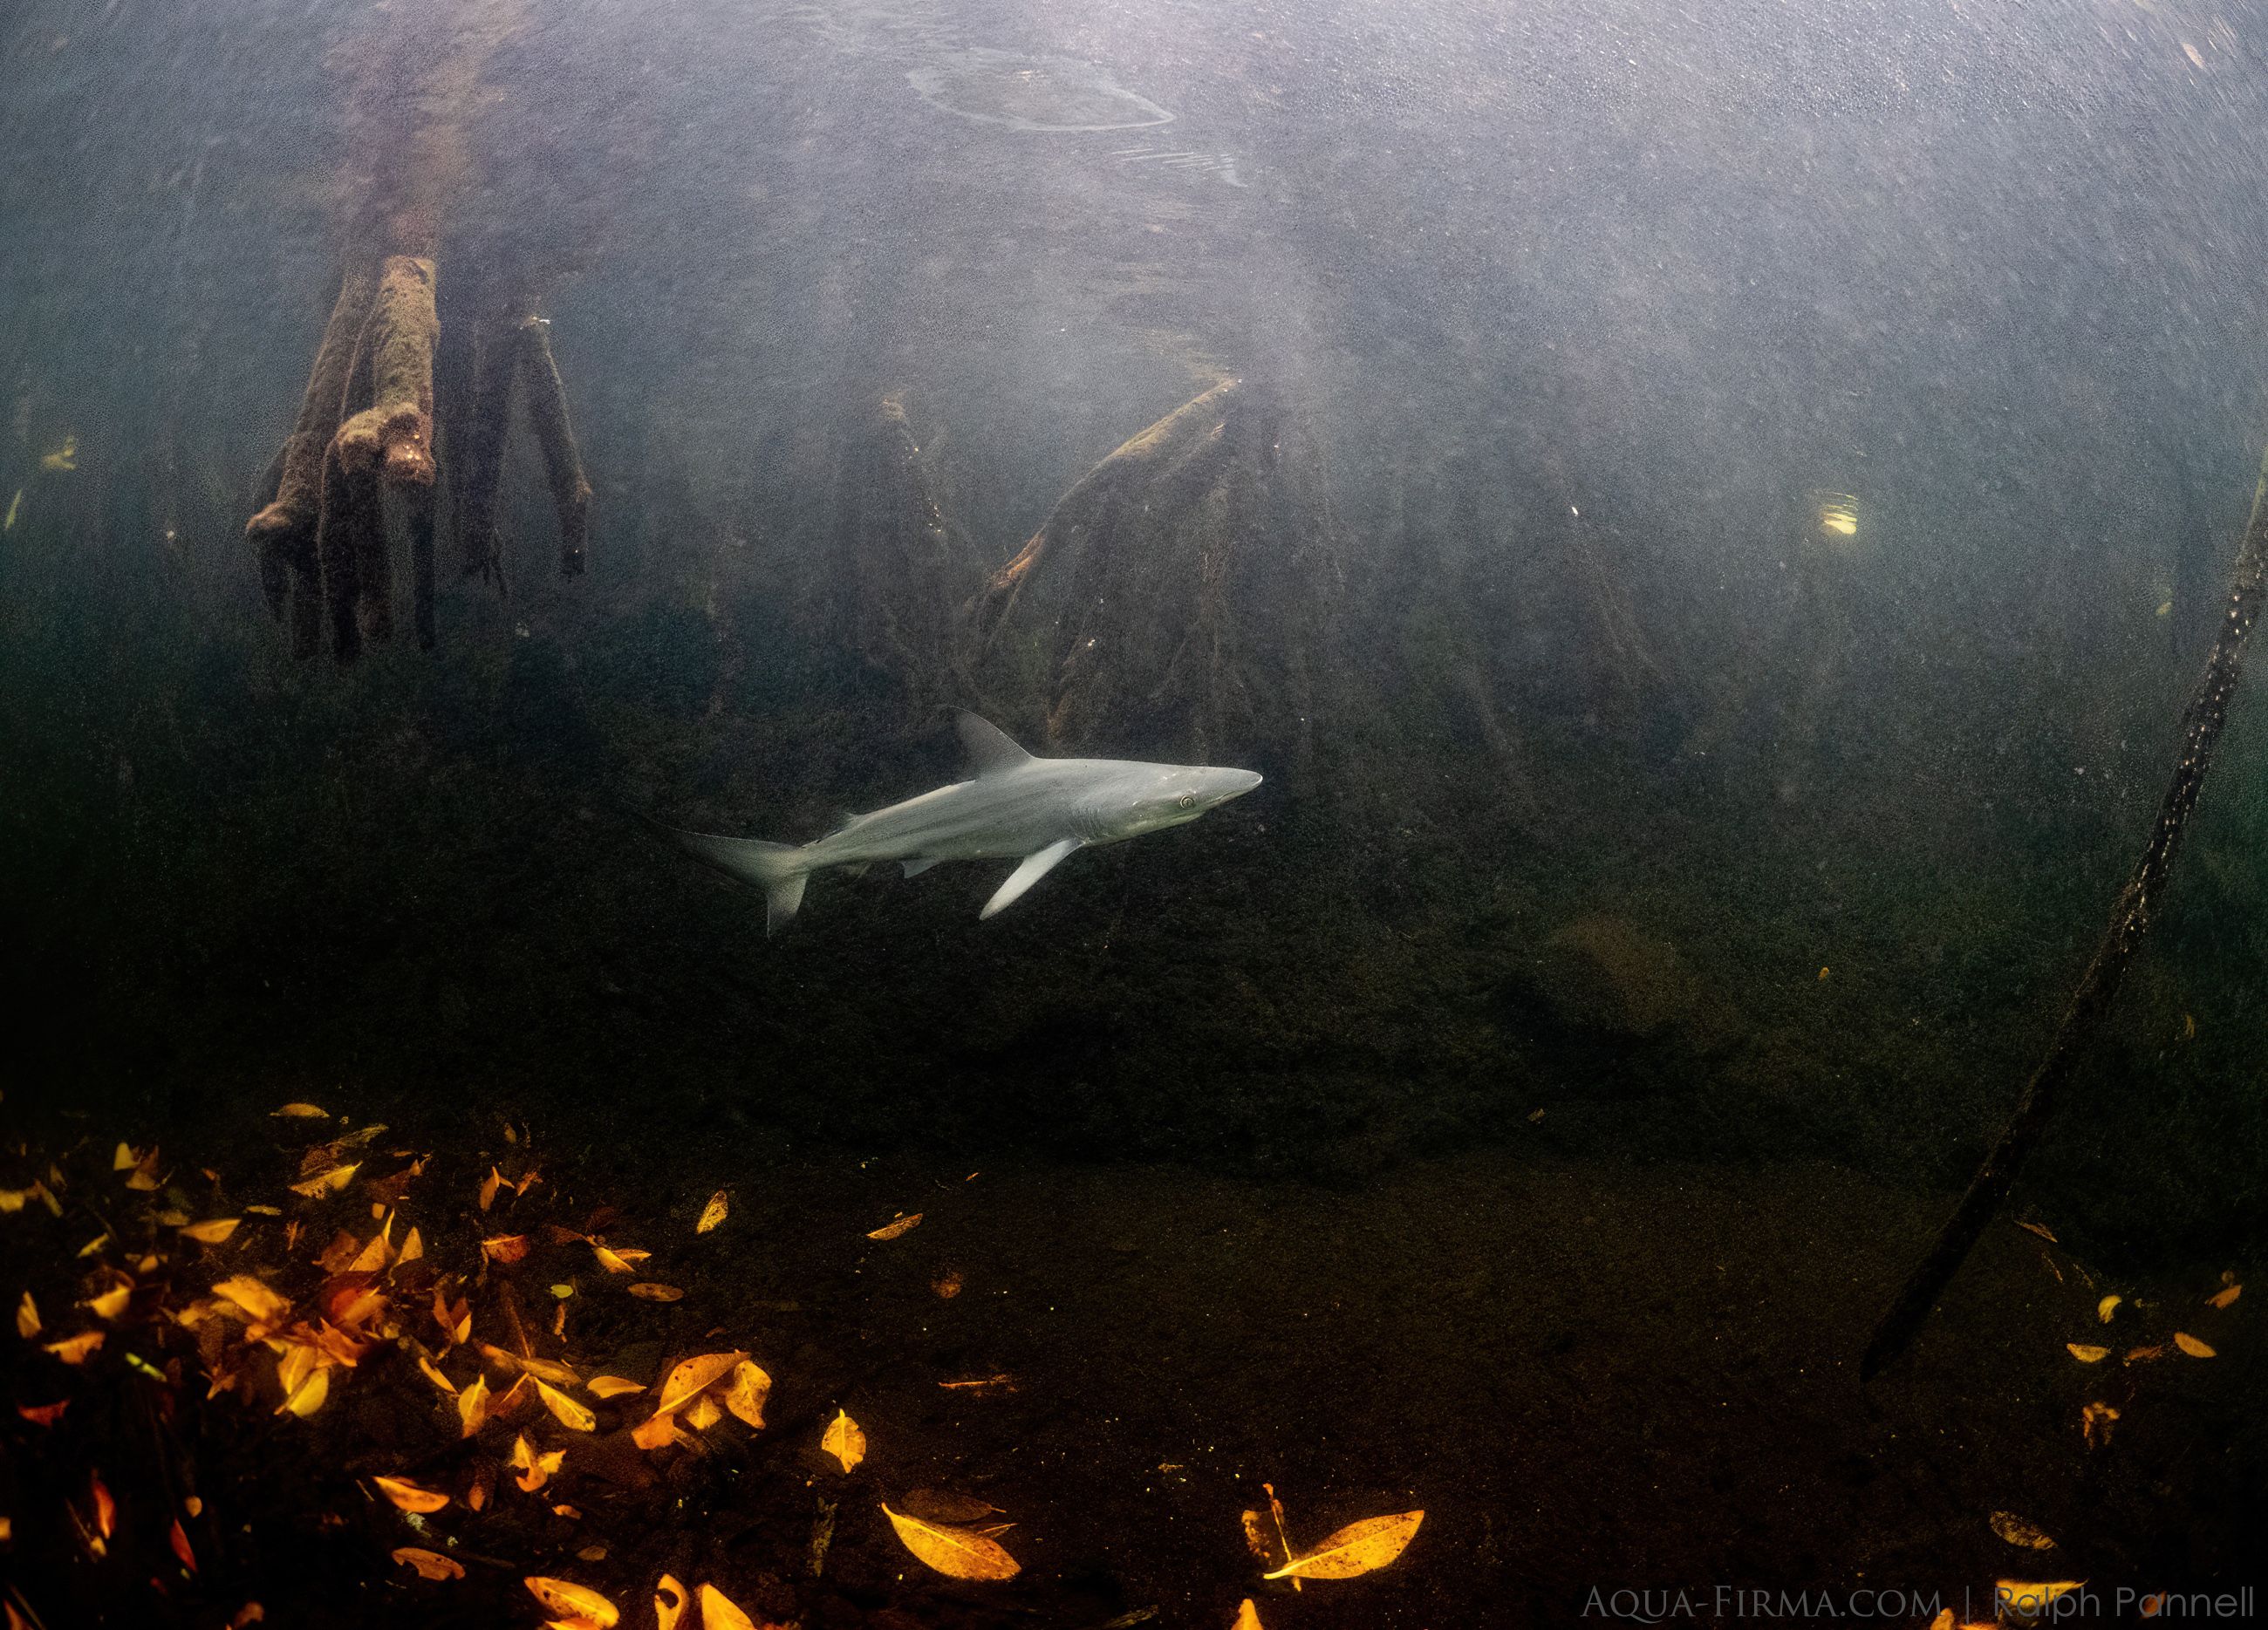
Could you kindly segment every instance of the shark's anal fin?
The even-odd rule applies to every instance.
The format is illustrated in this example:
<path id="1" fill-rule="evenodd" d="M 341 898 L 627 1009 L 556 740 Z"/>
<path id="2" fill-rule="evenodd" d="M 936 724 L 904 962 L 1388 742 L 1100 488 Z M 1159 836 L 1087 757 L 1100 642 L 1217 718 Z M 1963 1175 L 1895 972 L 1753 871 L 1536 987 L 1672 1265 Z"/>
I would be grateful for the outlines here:
<path id="1" fill-rule="evenodd" d="M 937 864 L 939 857 L 925 855 L 902 860 L 903 877 L 911 877 L 918 875 Z"/>
<path id="2" fill-rule="evenodd" d="M 976 776 L 1019 768 L 1033 763 L 1033 757 L 999 729 L 974 713 L 962 709 L 957 712 L 958 729 L 963 749 Z"/>
<path id="3" fill-rule="evenodd" d="M 995 892 L 979 914 L 981 920 L 990 918 L 1019 899 L 1058 863 L 1084 844 L 1080 839 L 1065 838 L 1028 855 Z"/>

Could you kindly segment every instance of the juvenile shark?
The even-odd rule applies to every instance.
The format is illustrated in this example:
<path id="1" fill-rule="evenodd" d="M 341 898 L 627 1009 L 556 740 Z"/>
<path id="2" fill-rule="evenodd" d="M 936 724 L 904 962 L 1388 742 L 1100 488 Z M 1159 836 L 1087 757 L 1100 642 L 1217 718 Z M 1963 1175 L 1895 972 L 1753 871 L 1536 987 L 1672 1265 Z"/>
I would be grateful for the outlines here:
<path id="1" fill-rule="evenodd" d="M 767 894 L 767 934 L 774 934 L 797 913 L 810 873 L 828 867 L 898 860 L 909 878 L 945 860 L 1013 857 L 1020 862 L 978 914 L 986 920 L 1015 901 L 1049 870 L 1078 848 L 1113 842 L 1195 820 L 1214 807 L 1261 784 L 1263 776 L 1248 770 L 1117 760 L 1035 758 L 982 717 L 961 709 L 958 731 L 972 767 L 971 776 L 898 804 L 851 818 L 829 833 L 801 846 L 662 828 L 687 851 L 714 866 L 755 884 Z"/>

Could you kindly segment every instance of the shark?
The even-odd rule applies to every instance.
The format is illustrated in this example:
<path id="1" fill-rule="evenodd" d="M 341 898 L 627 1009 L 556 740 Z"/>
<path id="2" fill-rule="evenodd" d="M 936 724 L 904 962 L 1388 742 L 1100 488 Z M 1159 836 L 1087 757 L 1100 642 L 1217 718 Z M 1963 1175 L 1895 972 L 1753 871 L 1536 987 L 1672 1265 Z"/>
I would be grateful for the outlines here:
<path id="1" fill-rule="evenodd" d="M 1005 732 L 971 711 L 957 709 L 957 728 L 971 768 L 968 778 L 846 820 L 820 839 L 799 845 L 690 832 L 653 824 L 696 858 L 757 885 L 765 893 L 767 935 L 775 935 L 797 914 L 813 871 L 895 860 L 909 878 L 947 860 L 1014 858 L 1020 863 L 983 907 L 978 919 L 990 919 L 1021 897 L 1071 853 L 1185 824 L 1262 784 L 1263 775 L 1246 769 L 1109 760 L 1042 758 L 1027 753 Z"/>

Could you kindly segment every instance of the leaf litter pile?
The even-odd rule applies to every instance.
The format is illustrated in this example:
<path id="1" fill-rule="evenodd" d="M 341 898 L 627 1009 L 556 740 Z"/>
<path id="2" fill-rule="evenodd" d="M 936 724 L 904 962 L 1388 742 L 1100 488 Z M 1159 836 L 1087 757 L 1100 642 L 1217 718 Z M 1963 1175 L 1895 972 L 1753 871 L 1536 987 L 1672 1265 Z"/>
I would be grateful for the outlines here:
<path id="1" fill-rule="evenodd" d="M 5 1150 L 0 1180 L 0 1255 L 15 1303 L 0 1500 L 0 1551 L 15 1567 L 0 1602 L 8 1630 L 100 1622 L 236 1626 L 267 1622 L 685 1627 L 1024 1624 L 1096 1597 L 1027 1574 L 1019 1551 L 1048 1550 L 1045 1512 L 1009 1514 L 961 1489 L 910 1487 L 843 1403 L 794 1388 L 787 1412 L 774 1405 L 772 1366 L 793 1362 L 765 1328 L 714 1323 L 701 1289 L 733 1274 L 730 1191 L 674 1197 L 633 1225 L 548 1163 L 518 1127 L 478 1156 L 421 1149 L 308 1103 L 273 1111 L 271 1170 L 247 1184 L 131 1143 Z M 1233 1623 L 1258 1626 L 1263 1603 L 1388 1568 L 1419 1531 L 1423 1510 L 1381 1511 L 1300 1546 L 1271 1487 L 1268 1511 L 1241 1514 L 1251 1566 Z M 939 1384 L 973 1398 L 1015 1389 L 1015 1377 L 990 1374 Z M 873 1241 L 897 1240 L 923 1220 L 918 1211 L 865 1231 Z M 1139 1609 L 1059 1622 L 1131 1626 L 1158 1616 Z M 932 1289 L 955 1296 L 963 1275 L 948 1267 Z"/>

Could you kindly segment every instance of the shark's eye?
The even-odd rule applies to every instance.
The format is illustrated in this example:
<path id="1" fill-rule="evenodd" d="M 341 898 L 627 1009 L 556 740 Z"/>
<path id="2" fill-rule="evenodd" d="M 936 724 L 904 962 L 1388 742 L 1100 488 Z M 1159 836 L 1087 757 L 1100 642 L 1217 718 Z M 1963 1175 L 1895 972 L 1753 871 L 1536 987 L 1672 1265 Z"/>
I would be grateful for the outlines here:
<path id="1" fill-rule="evenodd" d="M 1197 802 L 1194 793 L 1184 792 L 1177 800 L 1179 807 L 1185 809 L 1193 807 Z"/>

